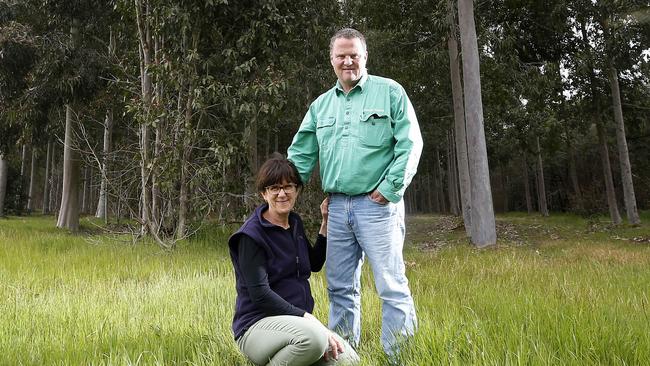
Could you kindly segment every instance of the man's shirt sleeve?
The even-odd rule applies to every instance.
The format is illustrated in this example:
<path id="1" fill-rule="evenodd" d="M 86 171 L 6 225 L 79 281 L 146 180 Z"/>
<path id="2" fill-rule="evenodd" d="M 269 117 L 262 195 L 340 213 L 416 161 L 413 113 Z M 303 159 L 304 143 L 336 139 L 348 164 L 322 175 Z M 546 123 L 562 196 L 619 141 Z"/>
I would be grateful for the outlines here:
<path id="1" fill-rule="evenodd" d="M 292 161 L 296 167 L 304 184 L 307 183 L 318 159 L 319 148 L 316 133 L 316 119 L 312 112 L 311 105 L 293 139 L 292 143 L 287 152 L 288 156 L 288 160 Z"/>
<path id="2" fill-rule="evenodd" d="M 387 174 L 378 187 L 379 192 L 388 200 L 392 202 L 398 202 L 402 197 L 406 189 L 410 183 L 416 172 L 422 149 L 423 143 L 417 119 L 414 109 L 402 86 L 397 86 L 391 89 L 391 116 L 394 122 L 394 137 L 396 141 L 394 148 L 394 158 Z"/>

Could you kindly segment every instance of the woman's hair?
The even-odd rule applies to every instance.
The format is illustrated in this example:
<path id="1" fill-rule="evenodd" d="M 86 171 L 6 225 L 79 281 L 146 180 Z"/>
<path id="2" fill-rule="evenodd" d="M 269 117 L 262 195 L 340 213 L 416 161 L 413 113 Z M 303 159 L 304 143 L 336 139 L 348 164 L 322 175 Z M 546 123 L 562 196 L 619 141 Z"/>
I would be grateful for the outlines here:
<path id="1" fill-rule="evenodd" d="M 293 163 L 287 159 L 280 153 L 274 152 L 270 156 L 259 169 L 256 180 L 256 189 L 261 193 L 265 191 L 266 187 L 276 184 L 280 184 L 284 180 L 288 183 L 293 183 L 298 185 L 298 188 L 302 188 L 303 184 L 297 169 Z"/>

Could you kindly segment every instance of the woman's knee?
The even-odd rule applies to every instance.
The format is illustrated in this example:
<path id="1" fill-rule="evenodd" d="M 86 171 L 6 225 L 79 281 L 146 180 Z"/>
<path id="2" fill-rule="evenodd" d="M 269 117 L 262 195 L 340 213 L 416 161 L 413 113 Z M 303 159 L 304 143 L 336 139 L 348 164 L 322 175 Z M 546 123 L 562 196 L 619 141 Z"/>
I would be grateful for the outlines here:
<path id="1" fill-rule="evenodd" d="M 305 318 L 302 323 L 304 323 L 300 333 L 296 336 L 296 343 L 300 348 L 302 352 L 304 352 L 305 356 L 314 360 L 314 362 L 320 358 L 324 353 L 329 345 L 328 338 L 325 328 L 319 324 Z"/>

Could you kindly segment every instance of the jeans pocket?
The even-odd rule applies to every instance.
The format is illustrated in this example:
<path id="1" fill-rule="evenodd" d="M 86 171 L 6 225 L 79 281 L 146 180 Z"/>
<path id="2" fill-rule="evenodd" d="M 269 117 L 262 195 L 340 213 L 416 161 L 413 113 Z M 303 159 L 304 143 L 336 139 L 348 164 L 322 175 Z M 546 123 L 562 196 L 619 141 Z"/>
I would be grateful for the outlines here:
<path id="1" fill-rule="evenodd" d="M 366 198 L 371 202 L 377 205 L 382 207 L 386 207 L 388 206 L 390 202 L 385 203 L 381 203 L 374 200 L 373 200 L 371 196 L 372 192 L 367 194 L 366 193 Z"/>

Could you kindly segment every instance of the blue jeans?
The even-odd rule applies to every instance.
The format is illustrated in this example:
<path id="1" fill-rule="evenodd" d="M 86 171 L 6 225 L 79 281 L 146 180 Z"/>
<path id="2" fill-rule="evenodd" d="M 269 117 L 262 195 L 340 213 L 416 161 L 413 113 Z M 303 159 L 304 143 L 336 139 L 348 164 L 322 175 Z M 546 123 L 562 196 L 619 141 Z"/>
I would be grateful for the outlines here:
<path id="1" fill-rule="evenodd" d="M 391 356 L 396 352 L 400 341 L 412 336 L 417 326 L 417 320 L 413 301 L 406 276 L 402 253 L 405 231 L 403 201 L 382 205 L 371 200 L 369 195 L 348 196 L 341 194 L 331 194 L 329 205 L 328 234 L 328 243 L 326 267 L 330 305 L 329 320 L 329 327 L 354 345 L 358 345 L 361 331 L 360 306 L 361 295 L 360 288 L 361 269 L 365 254 L 371 264 L 377 292 L 382 301 L 382 328 L 381 341 L 385 352 Z"/>

